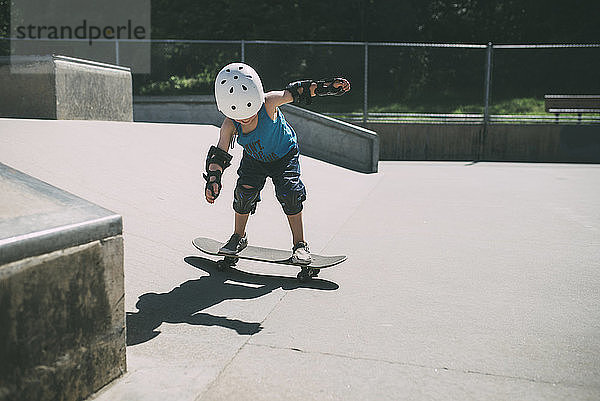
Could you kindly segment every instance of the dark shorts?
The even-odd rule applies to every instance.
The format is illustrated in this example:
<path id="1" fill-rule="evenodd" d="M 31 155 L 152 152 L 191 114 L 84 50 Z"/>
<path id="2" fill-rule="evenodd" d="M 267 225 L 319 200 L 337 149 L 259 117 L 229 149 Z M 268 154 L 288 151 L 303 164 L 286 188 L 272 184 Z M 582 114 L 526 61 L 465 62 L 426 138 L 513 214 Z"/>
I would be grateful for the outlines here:
<path id="1" fill-rule="evenodd" d="M 300 178 L 301 171 L 299 161 L 299 153 L 298 148 L 294 148 L 285 156 L 278 160 L 271 162 L 261 162 L 253 158 L 245 152 L 241 161 L 240 166 L 237 172 L 239 177 L 237 181 L 237 186 L 247 185 L 260 191 L 264 188 L 267 176 L 272 179 L 275 189 L 276 196 L 284 208 L 285 214 L 296 214 L 287 212 L 291 211 L 296 211 L 298 207 L 286 210 L 286 206 L 283 200 L 290 199 L 294 200 L 287 203 L 299 203 L 301 211 L 301 204 L 306 198 L 306 189 Z M 260 197 L 256 200 L 261 201 Z"/>

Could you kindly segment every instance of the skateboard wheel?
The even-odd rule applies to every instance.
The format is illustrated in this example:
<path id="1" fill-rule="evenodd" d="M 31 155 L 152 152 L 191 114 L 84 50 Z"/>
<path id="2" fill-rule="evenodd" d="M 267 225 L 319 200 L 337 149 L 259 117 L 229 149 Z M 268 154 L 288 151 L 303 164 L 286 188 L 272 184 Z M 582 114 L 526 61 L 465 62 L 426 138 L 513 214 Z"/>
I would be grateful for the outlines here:
<path id="1" fill-rule="evenodd" d="M 231 267 L 232 265 L 226 260 L 219 260 L 217 263 L 217 268 L 219 271 L 223 271 Z"/>
<path id="2" fill-rule="evenodd" d="M 300 282 L 304 282 L 308 281 L 311 277 L 310 273 L 309 273 L 308 269 L 303 269 L 298 273 L 297 278 Z"/>
<path id="3" fill-rule="evenodd" d="M 238 258 L 230 257 L 225 257 L 224 260 L 224 262 L 228 264 L 229 267 L 235 266 L 237 264 Z"/>

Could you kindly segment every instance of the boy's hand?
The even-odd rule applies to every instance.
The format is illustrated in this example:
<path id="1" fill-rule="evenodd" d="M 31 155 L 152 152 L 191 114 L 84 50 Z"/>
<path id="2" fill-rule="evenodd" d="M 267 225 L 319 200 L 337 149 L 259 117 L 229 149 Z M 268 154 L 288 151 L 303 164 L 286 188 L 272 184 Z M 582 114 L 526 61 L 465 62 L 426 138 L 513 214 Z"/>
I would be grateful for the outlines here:
<path id="1" fill-rule="evenodd" d="M 216 198 L 219 194 L 219 191 L 218 186 L 216 183 L 212 183 L 213 192 L 215 193 L 215 196 L 213 196 L 211 191 L 207 188 L 205 191 L 205 196 L 208 203 L 212 204 L 214 203 Z"/>
<path id="2" fill-rule="evenodd" d="M 327 96 L 331 95 L 336 96 L 340 96 L 346 93 L 350 90 L 350 85 L 349 81 L 344 78 L 339 77 L 337 78 L 332 78 L 325 80 L 321 80 L 316 82 L 311 85 L 311 96 Z"/>
<path id="3" fill-rule="evenodd" d="M 221 182 L 222 171 L 217 164 L 210 164 L 208 173 L 203 175 L 206 181 L 205 192 L 205 197 L 208 203 L 213 204 L 218 196 L 219 196 L 222 185 Z"/>
<path id="4" fill-rule="evenodd" d="M 333 84 L 332 84 L 335 88 L 339 88 L 341 86 L 344 93 L 349 92 L 351 87 L 349 81 L 344 78 L 335 78 Z"/>

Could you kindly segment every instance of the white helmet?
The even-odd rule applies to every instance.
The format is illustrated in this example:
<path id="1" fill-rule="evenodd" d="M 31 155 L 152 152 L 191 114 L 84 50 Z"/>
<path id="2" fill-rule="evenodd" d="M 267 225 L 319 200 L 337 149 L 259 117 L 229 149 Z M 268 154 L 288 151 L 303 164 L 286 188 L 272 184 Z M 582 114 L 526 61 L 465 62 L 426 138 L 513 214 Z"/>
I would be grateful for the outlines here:
<path id="1" fill-rule="evenodd" d="M 226 116 L 232 119 L 240 120 L 249 118 L 258 113 L 264 102 L 265 97 L 261 80 L 259 76 L 253 68 L 243 63 L 231 63 L 221 69 L 216 78 L 215 83 L 215 96 L 218 109 Z"/>

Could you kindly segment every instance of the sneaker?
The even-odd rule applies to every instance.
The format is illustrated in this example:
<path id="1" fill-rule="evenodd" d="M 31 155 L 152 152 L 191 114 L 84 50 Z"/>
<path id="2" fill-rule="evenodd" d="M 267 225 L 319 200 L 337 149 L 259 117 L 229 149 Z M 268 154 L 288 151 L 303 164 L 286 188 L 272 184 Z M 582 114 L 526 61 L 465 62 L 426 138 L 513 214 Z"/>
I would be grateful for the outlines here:
<path id="1" fill-rule="evenodd" d="M 224 246 L 220 248 L 219 253 L 225 254 L 232 255 L 236 254 L 243 250 L 248 244 L 247 236 L 245 233 L 243 237 L 238 234 L 234 233 L 229 240 Z"/>
<path id="2" fill-rule="evenodd" d="M 312 259 L 309 248 L 307 243 L 300 241 L 293 248 L 292 263 L 297 264 L 307 265 L 311 263 Z"/>

